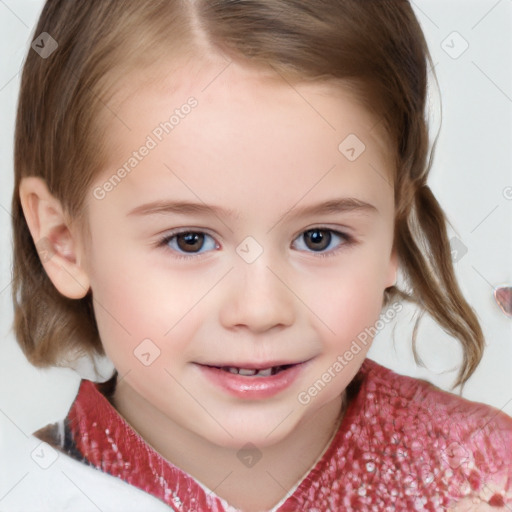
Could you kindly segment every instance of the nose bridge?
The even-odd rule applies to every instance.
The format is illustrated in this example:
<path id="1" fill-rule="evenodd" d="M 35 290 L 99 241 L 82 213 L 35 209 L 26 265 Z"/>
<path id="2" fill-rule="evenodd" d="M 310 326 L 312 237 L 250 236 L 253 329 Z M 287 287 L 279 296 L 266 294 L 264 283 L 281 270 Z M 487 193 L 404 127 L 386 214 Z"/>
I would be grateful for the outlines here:
<path id="1" fill-rule="evenodd" d="M 262 255 L 257 260 L 250 264 L 241 262 L 237 273 L 241 282 L 243 289 L 243 294 L 247 297 L 254 299 L 258 299 L 262 295 L 268 296 L 269 300 L 276 299 L 280 294 L 279 285 L 283 286 L 276 276 L 275 271 L 271 271 L 272 263 L 269 258 L 267 258 Z"/>
<path id="2" fill-rule="evenodd" d="M 272 259 L 269 251 L 263 251 L 252 261 L 241 258 L 237 263 L 231 279 L 228 285 L 229 289 L 222 310 L 222 321 L 226 327 L 243 325 L 253 331 L 264 331 L 278 325 L 291 325 L 294 320 L 294 307 L 293 295 L 284 283 L 285 279 L 280 274 L 278 267 Z"/>

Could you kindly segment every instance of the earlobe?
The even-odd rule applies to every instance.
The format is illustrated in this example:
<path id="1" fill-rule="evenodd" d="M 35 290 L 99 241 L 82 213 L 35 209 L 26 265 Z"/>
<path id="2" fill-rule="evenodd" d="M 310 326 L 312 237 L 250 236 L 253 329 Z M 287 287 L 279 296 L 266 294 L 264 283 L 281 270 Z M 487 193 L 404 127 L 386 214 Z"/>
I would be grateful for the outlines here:
<path id="1" fill-rule="evenodd" d="M 21 204 L 26 221 L 43 266 L 49 278 L 60 293 L 68 298 L 75 299 L 83 298 L 89 292 L 89 279 L 87 274 L 80 264 L 81 258 L 79 252 L 80 246 L 77 233 L 73 233 L 69 221 L 65 215 L 60 202 L 49 191 L 45 181 L 38 177 L 26 177 L 21 180 L 19 191 Z"/>

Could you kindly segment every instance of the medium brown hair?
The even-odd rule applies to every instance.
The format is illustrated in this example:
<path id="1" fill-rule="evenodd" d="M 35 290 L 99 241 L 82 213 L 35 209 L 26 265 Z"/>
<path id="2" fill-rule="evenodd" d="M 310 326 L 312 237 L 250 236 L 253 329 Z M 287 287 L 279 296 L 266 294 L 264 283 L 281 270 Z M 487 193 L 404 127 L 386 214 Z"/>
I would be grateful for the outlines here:
<path id="1" fill-rule="evenodd" d="M 420 311 L 429 313 L 447 333 L 461 341 L 464 357 L 455 385 L 465 383 L 481 360 L 484 343 L 483 334 L 476 315 L 463 296 L 455 278 L 445 215 L 427 184 L 435 143 L 429 155 L 428 124 L 425 115 L 429 64 L 434 76 L 432 62 L 422 30 L 408 0 L 89 0 L 85 1 L 47 0 L 34 33 L 48 32 L 58 43 L 56 51 L 45 59 L 30 49 L 24 63 L 15 133 L 15 186 L 13 198 L 14 258 L 13 294 L 16 338 L 30 361 L 36 366 L 63 365 L 68 350 L 104 354 L 93 314 L 91 293 L 77 301 L 61 296 L 46 275 L 25 220 L 19 198 L 20 179 L 39 175 L 72 218 L 85 218 L 84 199 L 109 152 L 105 144 L 105 121 L 116 114 L 107 107 L 119 83 L 135 70 L 142 76 L 156 63 L 175 55 L 193 58 L 206 50 L 258 67 L 271 67 L 289 81 L 333 81 L 348 87 L 381 124 L 391 141 L 394 155 L 393 182 L 395 201 L 394 245 L 397 250 L 405 289 L 392 286 L 385 291 L 384 306 L 399 298 L 418 304 Z M 417 362 L 416 339 L 419 317 L 413 330 L 413 349 Z"/>

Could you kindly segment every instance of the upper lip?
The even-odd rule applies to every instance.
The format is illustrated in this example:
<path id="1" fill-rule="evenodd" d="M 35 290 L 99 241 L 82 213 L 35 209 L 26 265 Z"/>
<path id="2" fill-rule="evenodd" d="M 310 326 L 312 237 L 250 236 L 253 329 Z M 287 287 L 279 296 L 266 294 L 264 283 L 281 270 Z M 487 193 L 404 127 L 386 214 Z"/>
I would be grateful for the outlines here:
<path id="1" fill-rule="evenodd" d="M 297 361 L 283 360 L 276 360 L 278 361 L 254 362 L 255 361 L 247 362 L 233 362 L 199 363 L 200 365 L 220 368 L 223 367 L 230 367 L 248 369 L 265 369 L 273 367 L 289 365 L 295 365 L 307 362 L 306 360 Z"/>

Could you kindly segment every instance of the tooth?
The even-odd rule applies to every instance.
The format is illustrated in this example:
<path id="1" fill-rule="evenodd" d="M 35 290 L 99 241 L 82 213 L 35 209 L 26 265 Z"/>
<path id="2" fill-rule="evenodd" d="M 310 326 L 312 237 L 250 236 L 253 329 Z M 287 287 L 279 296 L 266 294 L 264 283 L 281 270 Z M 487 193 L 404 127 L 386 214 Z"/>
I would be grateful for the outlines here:
<path id="1" fill-rule="evenodd" d="M 242 368 L 238 369 L 238 374 L 245 376 L 252 376 L 256 374 L 257 372 L 257 370 L 251 369 L 245 369 Z"/>
<path id="2" fill-rule="evenodd" d="M 230 373 L 234 374 L 238 374 L 239 372 L 237 368 L 235 367 L 228 367 L 227 370 Z"/>
<path id="3" fill-rule="evenodd" d="M 259 370 L 258 372 L 258 376 L 268 376 L 272 375 L 272 372 L 273 368 L 271 367 L 263 370 Z"/>

